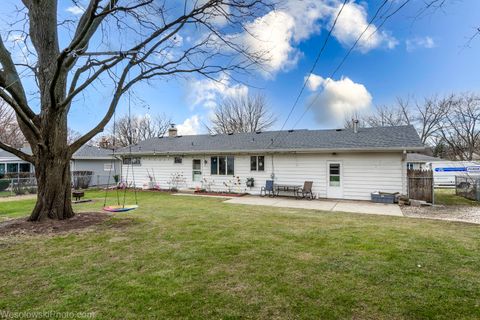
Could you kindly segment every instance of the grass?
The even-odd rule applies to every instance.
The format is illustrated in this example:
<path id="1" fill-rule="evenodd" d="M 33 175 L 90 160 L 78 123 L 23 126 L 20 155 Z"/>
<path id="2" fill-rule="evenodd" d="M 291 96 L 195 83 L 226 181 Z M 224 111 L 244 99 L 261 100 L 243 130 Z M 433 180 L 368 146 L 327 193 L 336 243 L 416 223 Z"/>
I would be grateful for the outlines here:
<path id="1" fill-rule="evenodd" d="M 0 239 L 0 310 L 21 311 L 94 312 L 98 319 L 126 319 L 169 318 L 202 319 L 272 318 L 325 319 L 351 318 L 360 319 L 475 319 L 480 317 L 480 227 L 468 224 L 393 217 L 333 213 L 225 204 L 219 199 L 173 196 L 166 194 L 139 193 L 140 209 L 127 214 L 118 214 L 95 230 L 52 236 L 29 236 Z M 5 218 L 22 216 L 32 207 L 33 201 L 0 202 L 0 215 Z M 76 206 L 78 211 L 100 210 L 102 193 L 95 192 L 86 194 L 98 202 Z M 128 202 L 132 202 L 132 195 L 128 194 Z"/>
<path id="2" fill-rule="evenodd" d="M 7 197 L 12 195 L 13 194 L 9 191 L 0 191 L 0 197 Z"/>
<path id="3" fill-rule="evenodd" d="M 442 205 L 458 205 L 462 206 L 466 205 L 471 206 L 480 206 L 480 202 L 475 201 L 459 196 L 458 197 L 455 193 L 455 189 L 454 188 L 451 188 L 447 189 L 435 189 L 435 204 Z"/>

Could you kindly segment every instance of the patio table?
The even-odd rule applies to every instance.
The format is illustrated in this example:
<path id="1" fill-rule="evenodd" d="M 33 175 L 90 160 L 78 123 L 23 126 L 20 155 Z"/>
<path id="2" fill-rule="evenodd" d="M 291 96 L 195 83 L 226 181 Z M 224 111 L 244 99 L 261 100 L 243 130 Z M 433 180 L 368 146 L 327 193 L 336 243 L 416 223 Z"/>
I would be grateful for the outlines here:
<path id="1" fill-rule="evenodd" d="M 293 196 L 295 196 L 297 195 L 297 191 L 303 187 L 301 185 L 285 184 L 276 184 L 275 183 L 274 188 L 278 197 L 280 191 L 285 192 L 293 192 Z"/>

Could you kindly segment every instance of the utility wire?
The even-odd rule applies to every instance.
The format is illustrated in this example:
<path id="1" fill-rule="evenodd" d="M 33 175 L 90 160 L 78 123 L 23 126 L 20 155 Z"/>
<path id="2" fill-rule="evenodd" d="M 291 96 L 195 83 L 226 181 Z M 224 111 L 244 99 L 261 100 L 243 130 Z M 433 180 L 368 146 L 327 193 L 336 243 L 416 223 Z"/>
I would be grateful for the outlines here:
<path id="1" fill-rule="evenodd" d="M 349 0 L 345 0 L 340 8 L 328 33 L 318 54 L 317 55 L 313 65 L 312 66 L 308 75 L 305 79 L 303 84 L 283 124 L 277 135 L 273 138 L 267 148 L 271 146 L 278 137 L 290 118 L 298 103 L 300 98 L 303 93 L 308 82 L 317 65 L 320 58 L 327 45 L 328 41 L 329 40 L 336 25 L 339 17 L 343 10 L 345 6 Z"/>
<path id="2" fill-rule="evenodd" d="M 363 36 L 371 26 L 383 8 L 388 2 L 390 0 L 384 0 L 376 11 L 374 15 L 370 20 L 366 27 L 353 44 L 342 59 L 341 61 L 330 75 L 328 78 L 332 79 L 333 77 L 339 70 L 343 65 L 351 53 L 356 47 Z M 367 42 L 371 37 L 371 36 L 377 32 L 381 26 L 383 26 L 386 21 L 406 5 L 410 0 L 407 0 L 399 6 L 394 12 L 385 17 L 381 24 L 371 33 L 367 39 Z M 311 108 L 319 97 L 320 93 L 317 93 L 302 114 L 298 120 L 297 120 L 292 128 L 293 129 L 298 125 L 305 115 Z"/>

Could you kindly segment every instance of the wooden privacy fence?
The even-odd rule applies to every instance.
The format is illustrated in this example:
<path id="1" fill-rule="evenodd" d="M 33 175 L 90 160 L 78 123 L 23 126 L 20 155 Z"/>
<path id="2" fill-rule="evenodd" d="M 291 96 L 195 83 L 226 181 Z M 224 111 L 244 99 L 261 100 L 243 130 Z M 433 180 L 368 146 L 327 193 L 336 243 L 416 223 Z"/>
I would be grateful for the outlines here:
<path id="1" fill-rule="evenodd" d="M 408 195 L 410 199 L 423 200 L 430 203 L 434 203 L 434 189 L 433 170 L 407 170 L 408 188 Z"/>

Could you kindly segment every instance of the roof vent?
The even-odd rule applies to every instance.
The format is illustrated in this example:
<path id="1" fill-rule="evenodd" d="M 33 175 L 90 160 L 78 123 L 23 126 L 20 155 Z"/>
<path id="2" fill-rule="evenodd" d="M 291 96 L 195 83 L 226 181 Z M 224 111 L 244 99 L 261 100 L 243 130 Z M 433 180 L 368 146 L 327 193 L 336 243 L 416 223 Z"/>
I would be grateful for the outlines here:
<path id="1" fill-rule="evenodd" d="M 353 125 L 353 131 L 354 133 L 358 133 L 359 124 L 359 120 L 355 119 L 352 121 Z"/>
<path id="2" fill-rule="evenodd" d="M 169 137 L 173 137 L 177 136 L 178 131 L 176 127 L 175 128 L 175 124 L 171 123 L 173 124 L 170 124 L 170 128 L 168 130 L 168 135 Z"/>
<path id="3" fill-rule="evenodd" d="M 335 131 L 339 132 L 344 130 L 342 129 L 336 129 Z"/>
<path id="4" fill-rule="evenodd" d="M 257 134 L 261 134 L 263 132 L 259 131 L 254 132 Z"/>
<path id="5" fill-rule="evenodd" d="M 233 135 L 234 133 L 233 132 L 229 132 L 228 135 Z"/>
<path id="6" fill-rule="evenodd" d="M 295 132 L 293 131 L 295 130 L 291 129 L 287 131 L 290 133 Z"/>
<path id="7" fill-rule="evenodd" d="M 181 138 L 183 136 L 181 135 L 178 135 L 174 137 L 178 138 Z"/>

